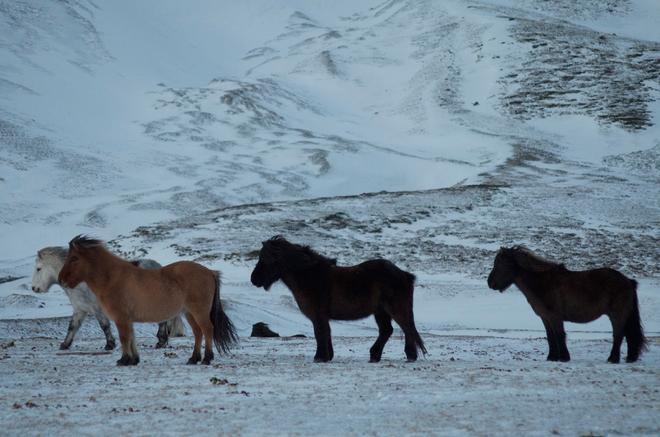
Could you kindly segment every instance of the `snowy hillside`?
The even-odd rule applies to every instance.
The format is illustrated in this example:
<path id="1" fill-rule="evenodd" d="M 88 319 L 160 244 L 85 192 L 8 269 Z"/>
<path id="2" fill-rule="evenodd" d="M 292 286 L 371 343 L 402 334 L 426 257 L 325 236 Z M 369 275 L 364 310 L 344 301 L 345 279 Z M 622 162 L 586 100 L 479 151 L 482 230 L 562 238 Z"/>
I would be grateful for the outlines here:
<path id="1" fill-rule="evenodd" d="M 248 336 L 253 322 L 264 321 L 283 334 L 314 333 L 282 284 L 267 293 L 250 285 L 249 277 L 260 242 L 278 233 L 347 264 L 383 256 L 417 275 L 415 313 L 422 336 L 433 336 L 428 365 L 452 365 L 443 349 L 443 337 L 459 353 L 463 337 L 477 343 L 479 351 L 460 355 L 474 371 L 483 357 L 505 367 L 517 348 L 525 351 L 523 360 L 544 360 L 543 326 L 517 289 L 500 294 L 488 289 L 484 281 L 499 246 L 522 244 L 575 270 L 609 265 L 638 280 L 642 317 L 652 342 L 650 355 L 634 368 L 658 380 L 657 349 L 660 330 L 660 59 L 660 6 L 655 0 L 627 0 L 341 1 L 111 1 L 0 1 L 0 205 L 0 340 L 25 340 L 18 347 L 23 362 L 35 337 L 62 338 L 71 307 L 58 286 L 40 296 L 29 291 L 35 253 L 43 246 L 63 245 L 80 232 L 106 239 L 113 250 L 130 257 L 148 256 L 164 263 L 188 258 L 224 272 L 223 298 L 242 336 Z M 611 333 L 609 321 L 603 318 L 589 325 L 569 325 L 569 346 L 584 351 L 576 367 L 604 363 Z M 356 347 L 341 349 L 341 360 L 363 360 L 376 328 L 373 319 L 333 324 L 333 333 Z M 641 429 L 624 420 L 600 427 L 559 427 L 561 431 L 641 433 L 659 431 L 657 389 L 642 400 L 656 411 L 636 417 Z M 80 334 L 81 349 L 93 347 L 102 333 L 89 321 Z M 247 341 L 242 352 L 261 363 L 270 346 Z M 304 351 L 282 359 L 308 365 L 313 340 L 291 346 Z M 550 433 L 555 423 L 530 421 L 524 431 Z M 403 357 L 402 345 L 394 340 L 385 351 L 393 359 Z M 149 345 L 155 329 L 143 325 L 138 331 Z M 627 370 L 598 369 L 604 381 Z M 357 420 L 346 433 L 375 429 Z M 492 342 L 511 350 L 511 355 L 492 352 Z M 9 348 L 0 364 L 16 364 Z M 96 356 L 100 370 L 115 360 Z M 258 427 L 225 429 L 259 434 Z M 313 432 L 292 422 L 290 432 Z M 183 355 L 190 338 L 175 343 Z M 390 432 L 415 432 L 415 428 L 394 428 Z M 21 388 L 4 386 L 16 397 Z M 0 424 L 14 416 L 1 414 Z M 27 414 L 25 407 L 11 414 Z"/>

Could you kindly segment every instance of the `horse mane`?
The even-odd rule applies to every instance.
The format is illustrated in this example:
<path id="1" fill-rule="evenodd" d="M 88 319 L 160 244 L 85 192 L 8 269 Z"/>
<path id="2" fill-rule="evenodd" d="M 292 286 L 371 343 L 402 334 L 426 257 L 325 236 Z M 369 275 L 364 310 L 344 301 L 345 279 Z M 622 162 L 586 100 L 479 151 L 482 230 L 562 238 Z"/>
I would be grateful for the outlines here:
<path id="1" fill-rule="evenodd" d="M 552 261 L 535 254 L 529 249 L 521 245 L 513 247 L 507 250 L 513 255 L 514 259 L 519 266 L 527 270 L 535 272 L 544 272 L 559 268 L 564 268 L 564 264 Z"/>
<path id="2" fill-rule="evenodd" d="M 98 247 L 104 247 L 105 245 L 103 241 L 98 239 L 92 238 L 88 236 L 83 234 L 79 234 L 72 239 L 69 243 L 69 247 L 76 246 L 83 249 Z"/>
<path id="3" fill-rule="evenodd" d="M 325 257 L 309 247 L 292 243 L 287 240 L 281 235 L 277 235 L 264 242 L 264 246 L 273 254 L 273 256 L 281 261 L 283 265 L 293 270 L 302 270 L 316 265 L 327 266 L 333 266 L 337 263 L 336 259 Z"/>
<path id="4" fill-rule="evenodd" d="M 57 247 L 47 247 L 40 249 L 37 253 L 39 259 L 44 260 L 50 259 L 54 259 L 62 261 L 66 258 L 68 253 L 68 249 L 64 247 Z"/>

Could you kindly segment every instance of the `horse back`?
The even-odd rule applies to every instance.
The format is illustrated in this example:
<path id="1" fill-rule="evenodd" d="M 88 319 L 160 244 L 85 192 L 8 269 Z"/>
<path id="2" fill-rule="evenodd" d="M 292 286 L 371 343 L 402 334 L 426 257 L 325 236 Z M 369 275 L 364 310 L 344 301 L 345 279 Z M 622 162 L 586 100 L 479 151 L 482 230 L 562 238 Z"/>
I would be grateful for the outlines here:
<path id="1" fill-rule="evenodd" d="M 415 280 L 415 276 L 412 274 L 399 268 L 395 264 L 388 260 L 382 259 L 377 259 L 373 260 L 369 260 L 352 267 L 356 271 L 358 275 L 366 277 L 371 281 L 389 281 L 399 286 L 404 286 L 413 284 Z"/>
<path id="2" fill-rule="evenodd" d="M 381 259 L 367 261 L 357 265 L 348 267 L 333 267 L 331 271 L 331 308 L 332 318 L 350 320 L 365 317 L 377 311 L 379 307 L 392 306 L 396 300 L 401 299 L 407 300 L 412 294 L 415 276 L 401 269 L 389 261 Z"/>
<path id="3" fill-rule="evenodd" d="M 631 306 L 635 295 L 636 282 L 615 269 L 609 268 L 598 268 L 589 270 L 572 272 L 567 271 L 565 280 L 560 282 L 559 295 L 563 302 L 564 311 L 568 320 L 581 323 L 593 320 L 601 315 L 615 313 Z"/>
<path id="4" fill-rule="evenodd" d="M 572 287 L 584 294 L 613 295 L 611 296 L 622 295 L 629 295 L 636 287 L 636 282 L 615 269 L 607 267 L 581 271 L 567 272 Z"/>
<path id="5" fill-rule="evenodd" d="M 199 264 L 188 261 L 181 261 L 156 269 L 146 269 L 133 266 L 124 272 L 123 283 L 124 296 L 122 301 L 114 299 L 112 312 L 121 313 L 133 321 L 146 322 L 160 322 L 168 319 L 181 312 L 182 308 L 189 312 L 198 308 L 210 308 L 216 288 L 215 272 Z"/>
<path id="6" fill-rule="evenodd" d="M 190 261 L 180 261 L 164 266 L 161 270 L 163 277 L 174 282 L 180 287 L 188 290 L 201 289 L 209 289 L 215 292 L 215 280 L 216 272 L 198 263 Z"/>

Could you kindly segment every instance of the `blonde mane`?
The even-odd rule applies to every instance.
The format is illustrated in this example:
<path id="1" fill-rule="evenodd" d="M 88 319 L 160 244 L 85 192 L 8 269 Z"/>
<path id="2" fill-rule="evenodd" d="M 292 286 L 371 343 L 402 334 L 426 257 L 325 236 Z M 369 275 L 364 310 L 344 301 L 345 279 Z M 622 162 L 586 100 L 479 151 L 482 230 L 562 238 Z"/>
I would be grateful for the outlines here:
<path id="1" fill-rule="evenodd" d="M 41 249 L 37 252 L 38 258 L 43 261 L 47 264 L 63 264 L 67 256 L 68 252 L 67 248 L 63 247 L 46 247 Z"/>

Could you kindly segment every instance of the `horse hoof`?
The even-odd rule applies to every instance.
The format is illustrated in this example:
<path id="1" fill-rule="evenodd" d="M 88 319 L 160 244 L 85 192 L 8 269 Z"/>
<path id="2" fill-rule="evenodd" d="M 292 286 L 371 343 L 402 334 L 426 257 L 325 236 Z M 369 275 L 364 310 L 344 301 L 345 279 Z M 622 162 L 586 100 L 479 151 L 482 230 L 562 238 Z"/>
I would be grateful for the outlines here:
<path id="1" fill-rule="evenodd" d="M 116 362 L 117 366 L 131 366 L 136 365 L 140 362 L 139 356 L 134 357 L 126 356 L 128 355 L 124 355 Z"/>
<path id="2" fill-rule="evenodd" d="M 61 343 L 59 347 L 60 350 L 68 350 L 70 348 L 70 344 L 65 343 Z"/>
<path id="3" fill-rule="evenodd" d="M 380 358 L 370 358 L 369 363 L 376 363 L 380 362 Z"/>
<path id="4" fill-rule="evenodd" d="M 325 358 L 315 357 L 314 360 L 315 363 L 324 363 L 329 362 L 329 359 Z"/>
<path id="5" fill-rule="evenodd" d="M 106 351 L 113 350 L 114 350 L 116 346 L 114 342 L 112 343 L 108 342 L 105 346 L 104 348 Z"/>
<path id="6" fill-rule="evenodd" d="M 411 363 L 413 363 L 417 361 L 417 358 L 407 358 L 406 362 Z"/>
<path id="7" fill-rule="evenodd" d="M 161 342 L 159 341 L 155 346 L 156 350 L 157 349 L 163 348 L 167 346 L 167 342 Z"/>
<path id="8" fill-rule="evenodd" d="M 214 355 L 211 351 L 211 353 L 207 353 L 205 352 L 202 362 L 202 364 L 206 365 L 210 365 L 212 360 L 214 359 Z"/>
<path id="9" fill-rule="evenodd" d="M 638 357 L 627 357 L 626 359 L 626 363 L 633 363 L 637 361 L 638 359 Z"/>
<path id="10" fill-rule="evenodd" d="M 198 359 L 190 358 L 187 362 L 186 364 L 189 365 L 196 365 L 199 361 Z"/>
<path id="11" fill-rule="evenodd" d="M 618 364 L 620 363 L 620 359 L 608 358 L 607 362 L 613 364 Z"/>

